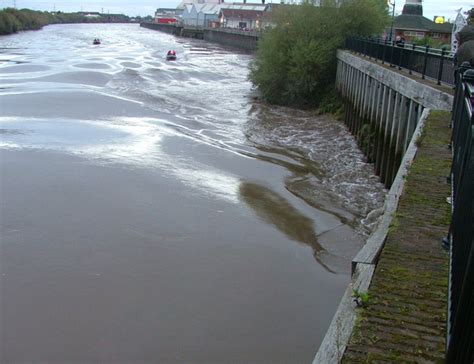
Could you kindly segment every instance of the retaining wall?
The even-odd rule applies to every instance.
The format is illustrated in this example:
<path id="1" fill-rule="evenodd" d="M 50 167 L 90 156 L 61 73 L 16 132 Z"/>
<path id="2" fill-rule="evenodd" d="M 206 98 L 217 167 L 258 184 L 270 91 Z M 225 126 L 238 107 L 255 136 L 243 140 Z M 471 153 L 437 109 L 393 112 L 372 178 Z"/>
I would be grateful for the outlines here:
<path id="1" fill-rule="evenodd" d="M 352 261 L 352 279 L 346 290 L 323 341 L 312 364 L 340 362 L 350 338 L 356 318 L 352 294 L 353 290 L 360 292 L 367 292 L 373 276 L 379 255 L 384 245 L 393 216 L 397 209 L 399 200 L 405 184 L 405 178 L 417 152 L 417 141 L 423 130 L 424 123 L 432 109 L 451 111 L 453 97 L 449 94 L 405 76 L 389 68 L 358 57 L 347 51 L 339 50 L 337 56 L 338 62 L 336 80 L 336 87 L 342 95 L 346 104 L 345 122 L 356 138 L 367 159 L 375 164 L 375 170 L 387 187 L 390 187 L 384 206 L 384 212 L 377 226 L 361 250 Z"/>
<path id="2" fill-rule="evenodd" d="M 166 33 L 184 37 L 203 39 L 207 41 L 241 49 L 252 51 L 257 49 L 257 44 L 260 34 L 254 31 L 241 31 L 236 29 L 222 28 L 188 28 L 171 24 L 141 23 L 140 26 L 150 29 L 161 31 Z"/>
<path id="3" fill-rule="evenodd" d="M 346 106 L 345 123 L 356 137 L 360 147 L 366 156 L 368 161 L 374 163 L 375 171 L 387 188 L 391 186 L 400 165 L 401 161 L 424 109 L 426 108 L 444 110 L 451 110 L 452 96 L 428 85 L 417 81 L 380 65 L 363 59 L 354 55 L 347 51 L 339 50 L 337 55 L 338 61 L 336 81 L 336 87 L 342 95 Z"/>
<path id="4" fill-rule="evenodd" d="M 180 35 L 182 27 L 178 27 L 173 24 L 168 24 L 148 23 L 140 23 L 140 26 L 148 29 L 157 30 L 170 34 L 176 35 Z"/>
<path id="5" fill-rule="evenodd" d="M 238 48 L 248 50 L 255 50 L 257 47 L 258 38 L 258 34 L 254 32 L 234 31 L 228 31 L 225 29 L 204 29 L 204 39 L 207 41 Z"/>

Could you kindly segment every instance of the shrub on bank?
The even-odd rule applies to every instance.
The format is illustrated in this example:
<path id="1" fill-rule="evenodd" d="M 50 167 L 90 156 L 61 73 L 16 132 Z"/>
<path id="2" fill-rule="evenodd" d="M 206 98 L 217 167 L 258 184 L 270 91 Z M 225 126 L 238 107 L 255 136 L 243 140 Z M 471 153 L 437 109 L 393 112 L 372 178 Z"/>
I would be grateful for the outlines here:
<path id="1" fill-rule="evenodd" d="M 275 27 L 265 32 L 259 42 L 256 57 L 251 66 L 250 79 L 260 92 L 264 99 L 272 103 L 284 105 L 316 105 L 328 88 L 334 81 L 336 66 L 336 51 L 343 46 L 345 38 L 350 35 L 370 36 L 381 32 L 389 20 L 385 0 L 347 0 L 340 6 L 336 6 L 334 1 L 325 1 L 318 7 L 309 2 L 298 5 L 283 6 L 278 9 L 274 17 Z"/>
<path id="2" fill-rule="evenodd" d="M 18 10 L 12 8 L 8 8 L 0 11 L 0 35 L 10 34 L 25 30 L 36 30 L 41 28 L 45 25 L 51 23 L 51 18 L 48 13 L 44 12 L 34 11 L 27 9 Z"/>
<path id="3" fill-rule="evenodd" d="M 3 11 L 0 11 L 0 35 L 10 34 L 16 32 L 21 29 L 21 25 L 14 15 L 12 15 L 7 12 Z"/>

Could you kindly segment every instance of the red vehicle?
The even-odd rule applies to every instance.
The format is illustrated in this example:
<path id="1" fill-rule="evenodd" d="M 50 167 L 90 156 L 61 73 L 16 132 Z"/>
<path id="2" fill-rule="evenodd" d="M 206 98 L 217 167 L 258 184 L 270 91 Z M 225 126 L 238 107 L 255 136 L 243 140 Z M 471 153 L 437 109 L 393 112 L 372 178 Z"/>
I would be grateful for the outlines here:
<path id="1" fill-rule="evenodd" d="M 157 19 L 157 23 L 162 24 L 175 24 L 176 22 L 176 18 L 166 18 L 162 17 L 164 18 L 159 18 Z"/>

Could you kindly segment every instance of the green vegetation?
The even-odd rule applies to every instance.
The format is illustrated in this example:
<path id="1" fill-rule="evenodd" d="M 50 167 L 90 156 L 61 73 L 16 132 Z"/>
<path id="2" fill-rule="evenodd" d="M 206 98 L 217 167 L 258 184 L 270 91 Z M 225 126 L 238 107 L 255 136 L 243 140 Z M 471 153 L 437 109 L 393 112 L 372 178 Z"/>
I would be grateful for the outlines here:
<path id="1" fill-rule="evenodd" d="M 369 294 L 366 292 L 361 292 L 357 290 L 354 289 L 352 295 L 354 299 L 354 301 L 357 305 L 359 307 L 365 307 L 368 305 L 369 301 Z"/>
<path id="2" fill-rule="evenodd" d="M 444 48 L 448 50 L 450 49 L 451 45 L 438 40 L 434 39 L 430 37 L 423 37 L 425 38 L 418 39 L 414 39 L 410 42 L 419 46 L 427 46 L 427 45 L 431 48 L 435 48 L 440 49 Z"/>
<path id="3" fill-rule="evenodd" d="M 319 100 L 317 112 L 321 114 L 331 114 L 339 120 L 343 120 L 344 115 L 345 111 L 343 99 L 341 98 L 339 94 L 336 90 L 335 87 L 327 88 L 326 92 L 323 94 Z"/>
<path id="4" fill-rule="evenodd" d="M 265 100 L 275 104 L 302 106 L 316 106 L 329 88 L 333 86 L 336 68 L 336 50 L 342 46 L 346 37 L 350 35 L 368 36 L 380 33 L 388 22 L 385 0 L 347 0 L 338 8 L 333 0 L 326 0 L 322 5 L 317 7 L 308 2 L 298 5 L 282 6 L 275 11 L 274 19 L 275 27 L 265 32 L 259 42 L 255 61 L 251 65 L 250 79 L 260 92 Z"/>
<path id="5" fill-rule="evenodd" d="M 69 23 L 93 23 L 126 22 L 130 21 L 129 17 L 121 14 L 108 14 L 97 17 L 87 17 L 80 13 L 67 13 L 57 12 L 53 13 L 47 12 L 35 11 L 27 9 L 23 9 L 19 10 L 11 8 L 0 10 L 0 35 L 10 34 L 26 30 L 37 30 L 48 24 Z"/>
<path id="6" fill-rule="evenodd" d="M 467 20 L 469 25 L 474 25 L 474 8 L 472 8 L 463 14 L 467 15 Z"/>
<path id="7" fill-rule="evenodd" d="M 40 29 L 43 25 L 47 24 L 47 20 L 46 16 L 41 13 L 28 10 L 19 10 L 8 8 L 7 9 L 0 11 L 0 33 L 1 35 L 14 33 L 21 30 L 31 30 Z"/>

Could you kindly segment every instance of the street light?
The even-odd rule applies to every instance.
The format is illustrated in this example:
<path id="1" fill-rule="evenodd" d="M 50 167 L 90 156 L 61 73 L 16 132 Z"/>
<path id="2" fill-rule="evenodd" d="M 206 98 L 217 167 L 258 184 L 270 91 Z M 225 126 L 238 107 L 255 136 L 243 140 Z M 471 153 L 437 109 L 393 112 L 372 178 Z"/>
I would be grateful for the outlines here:
<path id="1" fill-rule="evenodd" d="M 389 0 L 387 2 L 391 7 L 392 5 L 392 17 L 390 33 L 390 41 L 393 41 L 393 31 L 394 23 L 395 5 L 395 0 L 393 0 L 393 3 Z"/>

